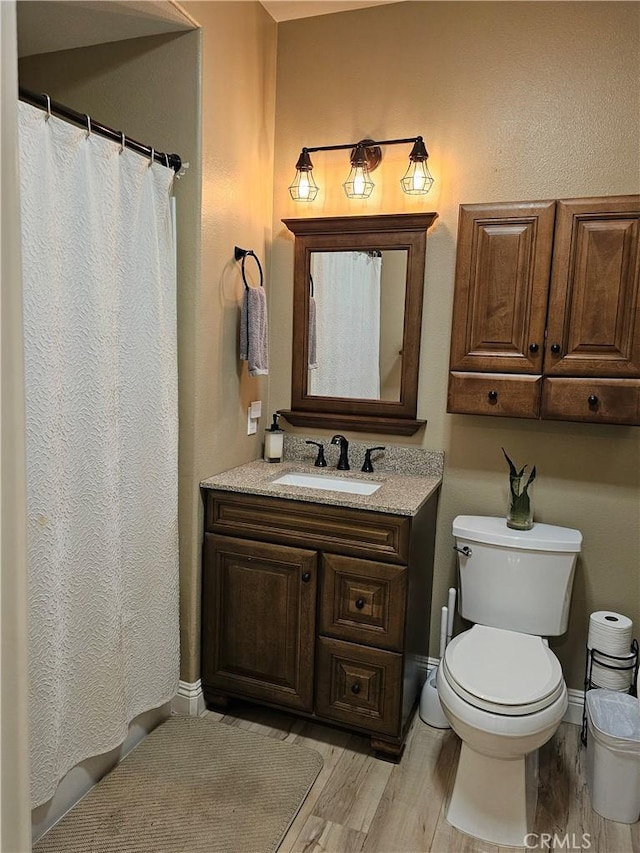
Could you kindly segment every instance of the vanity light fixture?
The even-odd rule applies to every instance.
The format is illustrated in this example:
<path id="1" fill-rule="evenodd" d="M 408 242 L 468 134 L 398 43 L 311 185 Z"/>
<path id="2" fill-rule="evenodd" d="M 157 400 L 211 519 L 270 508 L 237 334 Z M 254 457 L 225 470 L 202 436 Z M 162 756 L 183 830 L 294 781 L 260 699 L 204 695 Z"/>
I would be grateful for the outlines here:
<path id="1" fill-rule="evenodd" d="M 357 143 L 303 148 L 296 164 L 296 175 L 288 190 L 293 200 L 311 202 L 316 198 L 318 188 L 312 174 L 313 166 L 309 152 L 341 150 L 351 149 L 350 161 L 351 170 L 343 187 L 348 198 L 368 198 L 375 186 L 369 174 L 380 164 L 382 156 L 381 146 L 414 143 L 409 156 L 409 167 L 400 182 L 404 192 L 413 195 L 428 193 L 434 181 L 427 167 L 428 153 L 422 136 L 408 138 L 377 141 L 365 139 Z"/>

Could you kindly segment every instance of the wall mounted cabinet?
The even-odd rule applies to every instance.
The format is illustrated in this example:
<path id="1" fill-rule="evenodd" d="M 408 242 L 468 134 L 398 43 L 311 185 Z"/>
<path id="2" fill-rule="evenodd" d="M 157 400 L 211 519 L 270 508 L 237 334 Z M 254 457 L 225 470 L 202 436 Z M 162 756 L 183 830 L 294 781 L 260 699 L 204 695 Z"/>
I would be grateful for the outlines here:
<path id="1" fill-rule="evenodd" d="M 611 197 L 532 202 L 461 205 L 459 222 L 448 403 L 448 412 L 640 425 L 640 195 Z"/>

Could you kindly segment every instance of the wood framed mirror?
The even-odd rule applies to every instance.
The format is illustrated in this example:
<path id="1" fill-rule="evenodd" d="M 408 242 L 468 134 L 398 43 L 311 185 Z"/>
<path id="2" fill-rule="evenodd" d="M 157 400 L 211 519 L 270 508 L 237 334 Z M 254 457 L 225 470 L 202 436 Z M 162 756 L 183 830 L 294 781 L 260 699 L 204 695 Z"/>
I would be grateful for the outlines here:
<path id="1" fill-rule="evenodd" d="M 439 214 L 431 213 L 321 218 L 285 219 L 281 220 L 295 236 L 294 255 L 292 384 L 291 409 L 279 411 L 293 425 L 408 435 L 415 433 L 426 421 L 416 419 L 420 345 L 427 231 Z"/>

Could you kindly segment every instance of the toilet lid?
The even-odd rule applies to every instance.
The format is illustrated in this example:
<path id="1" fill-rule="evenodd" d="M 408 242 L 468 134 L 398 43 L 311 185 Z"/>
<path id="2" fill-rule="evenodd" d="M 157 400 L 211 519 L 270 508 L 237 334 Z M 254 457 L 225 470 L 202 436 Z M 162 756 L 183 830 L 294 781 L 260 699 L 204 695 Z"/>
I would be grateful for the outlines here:
<path id="1" fill-rule="evenodd" d="M 454 691 L 473 706 L 496 713 L 510 715 L 524 715 L 546 708 L 562 694 L 564 683 L 559 661 L 540 637 L 480 625 L 476 625 L 452 640 L 445 651 L 443 666 L 448 681 Z"/>

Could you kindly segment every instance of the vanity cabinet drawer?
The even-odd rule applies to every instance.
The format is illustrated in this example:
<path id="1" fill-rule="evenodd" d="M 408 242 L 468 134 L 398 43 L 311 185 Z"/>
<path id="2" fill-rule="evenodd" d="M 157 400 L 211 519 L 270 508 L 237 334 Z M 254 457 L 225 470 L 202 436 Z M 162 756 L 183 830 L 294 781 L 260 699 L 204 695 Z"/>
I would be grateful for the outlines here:
<path id="1" fill-rule="evenodd" d="M 640 379 L 606 379 L 600 380 L 552 377 L 545 379 L 542 401 L 542 417 L 550 419 L 558 419 L 584 422 L 640 425 Z"/>
<path id="2" fill-rule="evenodd" d="M 323 505 L 255 495 L 211 491 L 207 497 L 206 530 L 210 532 L 303 547 L 402 564 L 408 563 L 410 526 L 410 517 L 361 510 L 340 506 Z"/>
<path id="3" fill-rule="evenodd" d="M 405 621 L 405 605 L 407 574 L 406 568 L 388 564 L 335 555 L 325 554 L 322 559 L 322 589 L 320 605 L 320 633 L 345 640 L 402 652 Z"/>
<path id="4" fill-rule="evenodd" d="M 403 660 L 402 655 L 387 651 L 321 637 L 318 644 L 316 694 L 316 712 L 318 716 L 393 737 L 400 735 Z"/>
<path id="5" fill-rule="evenodd" d="M 448 413 L 472 414 L 532 418 L 539 418 L 542 377 L 537 375 L 529 376 L 502 374 L 451 372 L 449 380 L 448 403 L 447 409 Z"/>

